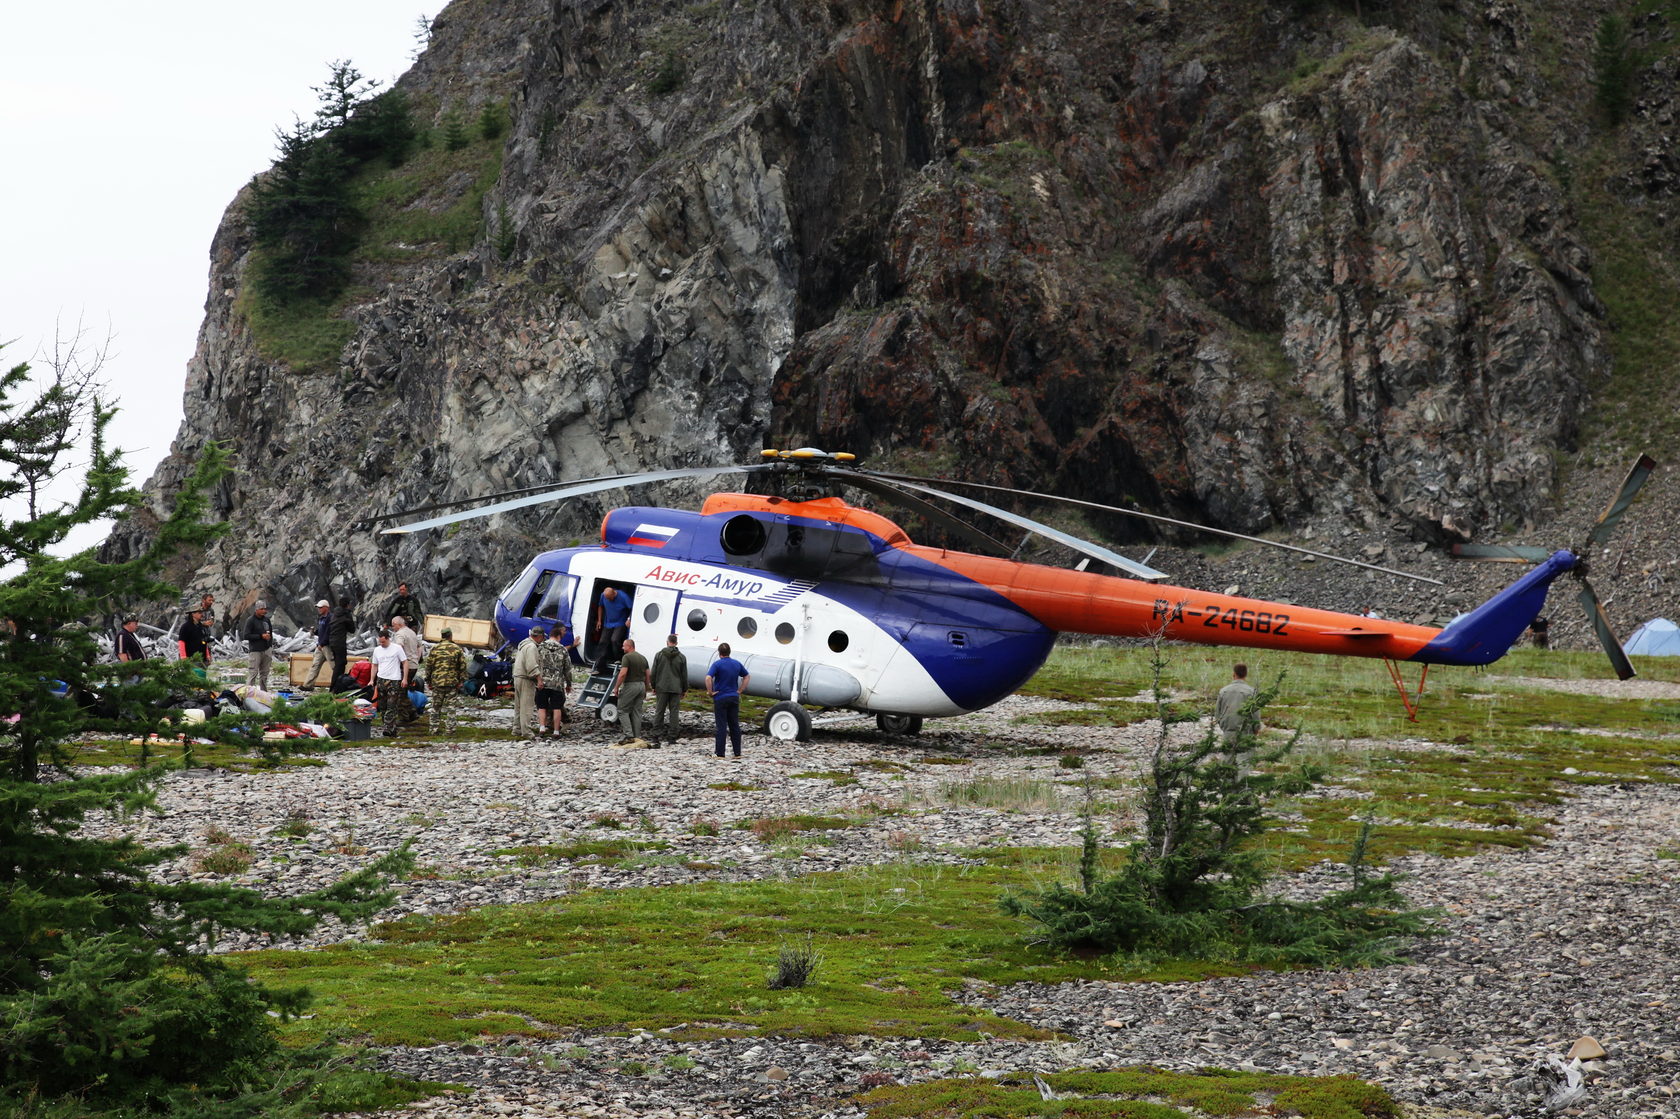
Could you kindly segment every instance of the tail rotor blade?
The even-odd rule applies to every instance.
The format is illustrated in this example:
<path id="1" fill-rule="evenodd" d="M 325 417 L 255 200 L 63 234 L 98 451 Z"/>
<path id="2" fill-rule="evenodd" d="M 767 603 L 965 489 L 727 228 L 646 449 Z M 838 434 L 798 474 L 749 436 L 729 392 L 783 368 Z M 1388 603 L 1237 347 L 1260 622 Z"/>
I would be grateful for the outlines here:
<path id="1" fill-rule="evenodd" d="M 1630 470 L 1618 492 L 1606 508 L 1590 532 L 1588 538 L 1591 543 L 1601 545 L 1606 541 L 1629 506 L 1656 466 L 1655 461 L 1648 455 L 1642 454 Z"/>
<path id="2" fill-rule="evenodd" d="M 1578 600 L 1586 611 L 1598 638 L 1610 660 L 1618 678 L 1624 680 L 1634 677 L 1636 672 L 1611 627 L 1609 620 L 1590 583 L 1583 577 Z"/>

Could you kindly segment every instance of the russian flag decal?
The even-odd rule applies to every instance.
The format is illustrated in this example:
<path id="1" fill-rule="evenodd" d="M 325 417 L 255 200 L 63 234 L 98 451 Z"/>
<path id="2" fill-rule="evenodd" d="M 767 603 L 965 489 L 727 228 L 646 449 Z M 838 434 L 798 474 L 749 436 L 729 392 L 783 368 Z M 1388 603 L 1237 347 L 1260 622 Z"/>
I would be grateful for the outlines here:
<path id="1" fill-rule="evenodd" d="M 656 548 L 662 548 L 678 533 L 676 529 L 642 522 L 626 541 L 628 545 Z"/>

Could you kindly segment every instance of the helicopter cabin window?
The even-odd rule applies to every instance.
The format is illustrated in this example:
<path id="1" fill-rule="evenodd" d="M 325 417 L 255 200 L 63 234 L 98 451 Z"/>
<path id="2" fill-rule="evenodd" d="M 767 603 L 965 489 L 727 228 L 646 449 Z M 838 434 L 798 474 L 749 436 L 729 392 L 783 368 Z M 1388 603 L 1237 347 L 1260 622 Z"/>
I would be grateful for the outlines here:
<path id="1" fill-rule="evenodd" d="M 537 617 L 551 621 L 569 619 L 576 586 L 579 580 L 577 576 L 562 574 L 559 578 L 548 580 L 547 588 L 541 598 L 536 610 Z M 545 579 L 554 573 L 544 572 Z"/>
<path id="2" fill-rule="evenodd" d="M 775 631 L 775 637 L 778 642 L 785 645 L 792 643 L 796 635 L 795 627 L 791 623 L 783 622 L 778 625 Z"/>
<path id="3" fill-rule="evenodd" d="M 643 610 L 643 617 L 645 622 L 652 623 L 657 622 L 661 613 L 661 609 L 659 603 L 648 603 Z"/>
<path id="4" fill-rule="evenodd" d="M 757 620 L 750 616 L 743 616 L 737 626 L 737 632 L 739 637 L 746 639 L 754 637 L 757 631 Z"/>
<path id="5" fill-rule="evenodd" d="M 687 616 L 687 624 L 690 630 L 697 632 L 701 631 L 705 628 L 707 619 L 706 613 L 700 609 L 692 609 Z"/>
<path id="6" fill-rule="evenodd" d="M 830 650 L 837 653 L 842 652 L 849 646 L 849 636 L 843 631 L 836 630 L 831 632 L 828 638 L 828 646 Z"/>

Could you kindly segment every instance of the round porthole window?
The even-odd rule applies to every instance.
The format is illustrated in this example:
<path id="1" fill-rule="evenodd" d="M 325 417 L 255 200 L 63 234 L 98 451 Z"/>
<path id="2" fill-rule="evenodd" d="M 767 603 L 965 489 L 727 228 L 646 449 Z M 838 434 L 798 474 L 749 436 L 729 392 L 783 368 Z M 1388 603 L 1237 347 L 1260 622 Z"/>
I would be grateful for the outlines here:
<path id="1" fill-rule="evenodd" d="M 660 606 L 656 603 L 650 603 L 644 608 L 643 615 L 644 620 L 649 623 L 656 622 L 660 615 Z"/>
<path id="2" fill-rule="evenodd" d="M 737 628 L 737 633 L 741 638 L 746 639 L 754 637 L 757 631 L 757 622 L 755 618 L 748 616 L 740 619 Z"/>
<path id="3" fill-rule="evenodd" d="M 838 653 L 843 651 L 849 646 L 849 636 L 843 631 L 836 630 L 830 633 L 828 640 L 828 646 L 831 651 Z"/>
<path id="4" fill-rule="evenodd" d="M 693 608 L 687 616 L 687 625 L 692 631 L 699 632 L 705 628 L 707 620 L 706 613 L 702 610 Z"/>
<path id="5" fill-rule="evenodd" d="M 775 637 L 778 642 L 785 645 L 793 643 L 796 633 L 795 627 L 789 623 L 785 622 L 779 624 L 775 631 Z"/>

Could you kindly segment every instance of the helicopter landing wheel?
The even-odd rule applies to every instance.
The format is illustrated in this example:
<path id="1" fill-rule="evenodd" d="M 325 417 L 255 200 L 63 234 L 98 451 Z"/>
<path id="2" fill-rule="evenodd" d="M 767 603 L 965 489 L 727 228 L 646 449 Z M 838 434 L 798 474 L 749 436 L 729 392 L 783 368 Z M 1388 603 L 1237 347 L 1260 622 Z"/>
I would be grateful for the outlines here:
<path id="1" fill-rule="evenodd" d="M 884 733 L 894 735 L 919 735 L 923 726 L 923 717 L 919 716 L 890 714 L 877 714 L 878 729 Z"/>
<path id="2" fill-rule="evenodd" d="M 599 709 L 599 718 L 606 723 L 616 723 L 618 716 L 618 710 L 615 703 L 611 702 L 604 702 Z"/>
<path id="3" fill-rule="evenodd" d="M 764 719 L 764 733 L 779 741 L 809 741 L 812 730 L 812 720 L 809 712 L 801 705 L 788 701 L 781 701 L 772 706 Z"/>

